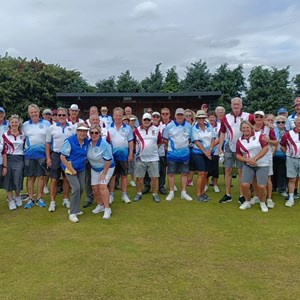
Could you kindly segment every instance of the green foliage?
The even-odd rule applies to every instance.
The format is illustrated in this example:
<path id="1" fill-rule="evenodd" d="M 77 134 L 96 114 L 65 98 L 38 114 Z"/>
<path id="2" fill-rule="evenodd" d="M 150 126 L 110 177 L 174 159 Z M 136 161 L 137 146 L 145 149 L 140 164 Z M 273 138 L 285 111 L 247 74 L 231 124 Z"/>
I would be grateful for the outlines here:
<path id="1" fill-rule="evenodd" d="M 140 90 L 140 86 L 139 82 L 132 77 L 129 70 L 126 70 L 126 72 L 121 74 L 118 78 L 116 84 L 117 92 L 127 92 L 132 93 L 141 91 Z"/>
<path id="2" fill-rule="evenodd" d="M 117 90 L 115 79 L 115 78 L 116 77 L 112 76 L 107 79 L 100 80 L 96 82 L 96 92 L 101 93 L 103 93 L 116 92 Z"/>
<path id="3" fill-rule="evenodd" d="M 177 72 L 176 71 L 176 66 L 171 67 L 173 68 L 167 70 L 167 73 L 161 89 L 161 92 L 170 93 L 174 93 L 179 92 L 180 88 L 179 77 Z"/>
<path id="4" fill-rule="evenodd" d="M 147 77 L 141 81 L 141 91 L 144 92 L 152 92 L 150 93 L 160 92 L 161 89 L 163 84 L 163 75 L 161 71 L 160 72 L 160 67 L 161 63 L 160 63 L 156 65 L 154 73 L 152 72 L 151 72 L 149 77 Z"/>
<path id="5" fill-rule="evenodd" d="M 293 78 L 292 82 L 293 80 L 294 88 L 294 97 L 300 96 L 300 74 L 298 74 Z"/>

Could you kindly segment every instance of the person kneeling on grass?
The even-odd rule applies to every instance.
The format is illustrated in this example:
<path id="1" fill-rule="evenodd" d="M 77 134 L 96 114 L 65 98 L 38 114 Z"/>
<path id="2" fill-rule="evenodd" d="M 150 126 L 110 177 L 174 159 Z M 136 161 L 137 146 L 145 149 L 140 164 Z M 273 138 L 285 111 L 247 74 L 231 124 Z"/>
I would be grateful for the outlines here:
<path id="1" fill-rule="evenodd" d="M 149 113 L 145 113 L 142 118 L 142 125 L 133 131 L 134 137 L 134 142 L 136 146 L 135 176 L 137 177 L 137 193 L 133 201 L 139 201 L 142 197 L 142 187 L 144 178 L 147 171 L 151 180 L 153 196 L 153 200 L 157 203 L 161 201 L 157 193 L 158 191 L 159 164 L 158 146 L 162 144 L 162 137 L 160 131 L 158 127 L 153 125 L 151 116 Z"/>
<path id="2" fill-rule="evenodd" d="M 240 128 L 242 135 L 238 140 L 236 146 L 236 156 L 239 161 L 243 162 L 242 175 L 241 179 L 242 191 L 246 201 L 240 206 L 240 210 L 244 210 L 251 207 L 251 198 L 250 185 L 253 181 L 254 176 L 256 176 L 257 182 L 257 191 L 260 202 L 261 212 L 268 212 L 268 208 L 265 203 L 266 193 L 266 188 L 268 177 L 269 165 L 269 157 L 265 155 L 268 151 L 268 144 L 265 142 L 263 134 L 258 135 L 260 136 L 255 135 L 253 127 L 249 121 L 243 121 L 240 126 Z"/>
<path id="3" fill-rule="evenodd" d="M 92 211 L 95 215 L 103 211 L 104 211 L 103 219 L 109 219 L 112 212 L 109 206 L 109 191 L 107 186 L 111 177 L 112 177 L 115 167 L 114 160 L 112 154 L 111 146 L 101 137 L 101 127 L 98 125 L 91 125 L 90 130 L 90 135 L 91 139 L 88 148 L 87 157 L 90 163 L 91 167 L 91 183 L 93 191 L 93 195 L 97 202 L 97 207 Z"/>

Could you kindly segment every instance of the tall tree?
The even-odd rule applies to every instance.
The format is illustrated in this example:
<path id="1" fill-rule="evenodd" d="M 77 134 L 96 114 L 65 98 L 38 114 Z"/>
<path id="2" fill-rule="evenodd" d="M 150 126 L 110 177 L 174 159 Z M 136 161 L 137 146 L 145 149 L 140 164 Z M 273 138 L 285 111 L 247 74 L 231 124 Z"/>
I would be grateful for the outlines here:
<path id="1" fill-rule="evenodd" d="M 144 92 L 149 92 L 153 93 L 156 92 L 160 92 L 161 89 L 163 84 L 163 75 L 160 69 L 160 67 L 161 63 L 160 63 L 156 65 L 155 70 L 155 71 L 150 73 L 149 77 L 147 77 L 141 81 L 141 90 Z"/>
<path id="2" fill-rule="evenodd" d="M 293 79 L 293 84 L 294 88 L 293 93 L 294 93 L 294 97 L 300 96 L 300 74 L 297 74 Z"/>
<path id="3" fill-rule="evenodd" d="M 121 74 L 118 78 L 116 83 L 117 91 L 120 92 L 132 92 L 130 93 L 138 92 L 140 91 L 140 87 L 139 82 L 132 77 L 129 70 L 126 70 L 126 72 Z"/>
<path id="4" fill-rule="evenodd" d="M 96 91 L 100 93 L 103 93 L 116 92 L 117 90 L 115 79 L 115 78 L 116 77 L 112 76 L 107 79 L 100 80 L 96 82 L 95 87 L 96 85 Z"/>
<path id="5" fill-rule="evenodd" d="M 173 93 L 179 92 L 180 88 L 179 83 L 179 77 L 177 72 L 176 71 L 176 66 L 171 67 L 173 68 L 167 70 L 167 73 L 161 89 L 162 92 L 170 93 L 174 92 Z"/>
<path id="6" fill-rule="evenodd" d="M 181 90 L 184 91 L 188 92 L 207 91 L 209 88 L 209 86 L 211 75 L 208 69 L 206 62 L 202 62 L 202 60 L 200 60 L 194 63 L 191 63 L 191 66 L 186 68 L 186 72 L 185 77 L 182 81 L 181 84 Z"/>

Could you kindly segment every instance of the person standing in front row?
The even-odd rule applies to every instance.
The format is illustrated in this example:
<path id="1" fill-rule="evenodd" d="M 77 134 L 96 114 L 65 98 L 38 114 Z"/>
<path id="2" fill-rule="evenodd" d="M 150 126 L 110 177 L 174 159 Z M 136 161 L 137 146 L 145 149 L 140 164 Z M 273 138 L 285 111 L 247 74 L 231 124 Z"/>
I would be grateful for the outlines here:
<path id="1" fill-rule="evenodd" d="M 168 195 L 166 198 L 167 201 L 171 201 L 174 197 L 175 174 L 181 174 L 181 199 L 189 201 L 194 200 L 186 193 L 187 181 L 187 176 L 189 172 L 189 167 L 190 153 L 189 146 L 192 134 L 192 127 L 189 123 L 185 121 L 185 112 L 183 108 L 177 108 L 175 114 L 175 118 L 172 122 L 167 125 L 163 132 L 163 137 L 165 142 L 167 146 L 167 152 L 166 156 L 167 160 L 167 170 L 169 181 L 169 186 L 170 190 Z"/>

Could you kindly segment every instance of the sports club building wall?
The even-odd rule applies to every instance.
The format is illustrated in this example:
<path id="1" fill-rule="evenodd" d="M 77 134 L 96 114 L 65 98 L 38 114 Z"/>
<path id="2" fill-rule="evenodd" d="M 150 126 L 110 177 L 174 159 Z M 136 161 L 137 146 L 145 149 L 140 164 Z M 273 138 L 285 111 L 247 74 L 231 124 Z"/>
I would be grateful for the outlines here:
<path id="1" fill-rule="evenodd" d="M 89 107 L 93 106 L 97 106 L 100 112 L 101 106 L 107 106 L 108 110 L 108 114 L 112 115 L 113 109 L 118 106 L 123 108 L 130 106 L 134 115 L 138 116 L 140 118 L 147 108 L 151 107 L 155 111 L 160 111 L 161 108 L 168 107 L 171 112 L 171 116 L 174 116 L 175 108 L 181 107 L 185 109 L 189 108 L 195 111 L 199 110 L 202 104 L 205 103 L 209 105 L 209 110 L 214 110 L 217 105 L 217 101 L 221 95 L 221 92 L 192 92 L 188 93 L 57 93 L 56 97 L 63 107 L 69 108 L 71 104 L 76 103 L 80 109 L 80 118 L 88 118 Z"/>

